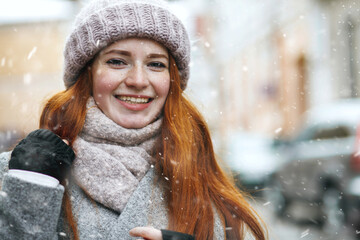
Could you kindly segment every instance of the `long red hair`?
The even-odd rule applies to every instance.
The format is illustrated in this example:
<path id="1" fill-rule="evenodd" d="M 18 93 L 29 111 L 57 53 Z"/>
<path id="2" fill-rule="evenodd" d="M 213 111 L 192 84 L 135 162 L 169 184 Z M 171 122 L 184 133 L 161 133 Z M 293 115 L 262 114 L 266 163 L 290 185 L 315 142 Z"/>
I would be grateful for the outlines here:
<path id="1" fill-rule="evenodd" d="M 243 239 L 247 228 L 257 240 L 266 240 L 266 234 L 256 213 L 245 199 L 244 194 L 239 191 L 218 165 L 207 125 L 205 121 L 192 103 L 184 97 L 180 84 L 181 79 L 174 60 L 170 55 L 170 77 L 171 81 L 169 93 L 163 111 L 162 139 L 157 156 L 158 170 L 169 180 L 165 182 L 168 199 L 169 217 L 168 229 L 195 235 L 197 239 L 213 239 L 214 219 L 214 214 L 218 214 L 222 220 L 227 239 Z M 85 120 L 87 99 L 91 96 L 92 81 L 88 71 L 84 71 L 75 84 L 68 89 L 53 96 L 44 107 L 40 120 L 40 127 L 49 129 L 68 141 L 72 144 L 81 130 Z M 66 191 L 63 205 L 68 223 L 71 228 L 74 239 L 79 239 L 71 208 L 69 197 Z"/>

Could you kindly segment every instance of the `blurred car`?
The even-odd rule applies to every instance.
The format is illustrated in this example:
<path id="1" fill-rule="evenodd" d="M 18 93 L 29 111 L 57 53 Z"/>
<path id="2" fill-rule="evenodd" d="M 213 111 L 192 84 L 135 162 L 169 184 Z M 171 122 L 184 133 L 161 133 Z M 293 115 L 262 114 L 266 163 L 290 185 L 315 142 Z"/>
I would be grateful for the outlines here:
<path id="1" fill-rule="evenodd" d="M 347 212 L 346 217 L 347 225 L 351 230 L 351 231 L 356 238 L 356 239 L 360 239 L 360 186 L 360 176 L 357 176 L 351 180 L 347 190 L 346 197 L 346 206 Z"/>
<path id="2" fill-rule="evenodd" d="M 309 222 L 317 224 L 328 232 L 334 232 L 343 226 L 347 218 L 346 199 L 349 184 L 357 176 L 351 168 L 350 162 L 354 152 L 356 131 L 356 127 L 360 121 L 360 101 L 353 99 L 345 99 L 334 103 L 317 107 L 310 110 L 305 114 L 305 124 L 296 137 L 290 140 L 277 143 L 277 151 L 285 160 L 283 165 L 272 175 L 267 193 L 267 199 L 274 207 L 277 214 L 299 222 Z"/>
<path id="3" fill-rule="evenodd" d="M 273 138 L 250 132 L 240 131 L 232 134 L 228 139 L 227 147 L 228 153 L 224 159 L 227 166 L 231 171 L 238 187 L 252 194 L 256 194 L 261 193 L 266 183 L 279 164 L 279 159 L 272 146 L 273 144 Z"/>
<path id="4" fill-rule="evenodd" d="M 346 207 L 346 218 L 348 226 L 352 229 L 352 231 L 357 238 L 360 239 L 360 122 L 357 129 L 357 131 L 355 144 L 355 148 L 350 161 L 350 169 L 352 170 L 354 177 L 350 181 L 347 188 L 345 193 Z"/>

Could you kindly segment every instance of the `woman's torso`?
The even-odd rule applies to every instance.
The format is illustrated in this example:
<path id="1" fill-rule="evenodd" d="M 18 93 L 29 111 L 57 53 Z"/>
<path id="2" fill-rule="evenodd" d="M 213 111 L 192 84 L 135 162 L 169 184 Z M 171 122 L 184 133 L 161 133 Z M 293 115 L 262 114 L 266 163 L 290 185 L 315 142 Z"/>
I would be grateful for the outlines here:
<path id="1" fill-rule="evenodd" d="M 155 171 L 152 167 L 146 174 L 140 182 L 138 186 L 128 201 L 125 208 L 120 214 L 90 199 L 79 186 L 70 181 L 69 185 L 71 202 L 73 214 L 76 220 L 79 235 L 81 239 L 132 239 L 129 235 L 129 230 L 138 226 L 152 226 L 159 229 L 167 229 L 168 219 L 166 202 L 161 182 L 157 180 Z M 64 216 L 63 210 L 59 219 L 57 233 L 59 239 L 69 239 L 69 228 Z M 7 165 L 10 157 L 10 153 L 2 153 L 0 156 L 0 183 L 8 169 Z M 215 214 L 215 218 L 214 239 L 224 239 L 224 231 L 219 217 Z"/>

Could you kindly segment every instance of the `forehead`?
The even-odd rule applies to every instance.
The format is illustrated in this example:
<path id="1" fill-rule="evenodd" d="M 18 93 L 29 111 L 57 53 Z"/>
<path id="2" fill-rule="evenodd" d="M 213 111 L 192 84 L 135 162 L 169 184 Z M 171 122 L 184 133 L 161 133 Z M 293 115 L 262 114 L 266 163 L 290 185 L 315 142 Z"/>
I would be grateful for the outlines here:
<path id="1" fill-rule="evenodd" d="M 157 42 L 153 40 L 144 38 L 129 38 L 121 40 L 120 40 L 113 43 L 101 51 L 102 54 L 106 53 L 110 51 L 119 49 L 131 52 L 143 52 L 147 54 L 164 54 L 168 55 L 168 51 L 164 46 Z"/>

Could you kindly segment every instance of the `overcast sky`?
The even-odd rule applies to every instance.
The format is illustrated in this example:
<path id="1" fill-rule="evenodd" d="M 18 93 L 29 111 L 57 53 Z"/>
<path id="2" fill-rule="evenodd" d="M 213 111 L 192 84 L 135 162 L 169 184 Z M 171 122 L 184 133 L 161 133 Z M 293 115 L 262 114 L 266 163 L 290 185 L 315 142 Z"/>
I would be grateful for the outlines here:
<path id="1" fill-rule="evenodd" d="M 0 24 L 11 24 L 25 22 L 34 22 L 46 20 L 59 20 L 71 18 L 76 10 L 74 2 L 62 0 L 10 0 L 12 1 L 4 0 L 0 0 Z"/>

